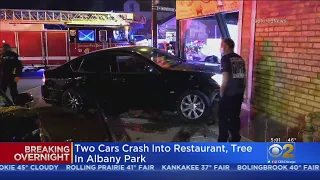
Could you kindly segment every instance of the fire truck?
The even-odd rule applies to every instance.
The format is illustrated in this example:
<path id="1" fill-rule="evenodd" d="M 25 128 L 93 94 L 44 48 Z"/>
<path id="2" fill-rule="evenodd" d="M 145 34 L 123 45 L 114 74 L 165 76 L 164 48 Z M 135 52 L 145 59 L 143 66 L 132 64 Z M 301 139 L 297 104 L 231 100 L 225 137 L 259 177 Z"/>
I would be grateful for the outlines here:
<path id="1" fill-rule="evenodd" d="M 0 9 L 0 43 L 9 43 L 19 55 L 21 60 L 25 67 L 38 68 L 38 69 L 47 67 L 61 65 L 74 58 L 90 52 L 104 48 L 120 46 L 124 46 L 132 44 L 130 40 L 130 30 L 133 23 L 145 24 L 146 20 L 145 17 L 130 13 L 97 12 L 75 11 L 62 11 L 40 10 L 26 10 Z M 62 28 L 53 30 L 45 27 L 55 25 Z"/>

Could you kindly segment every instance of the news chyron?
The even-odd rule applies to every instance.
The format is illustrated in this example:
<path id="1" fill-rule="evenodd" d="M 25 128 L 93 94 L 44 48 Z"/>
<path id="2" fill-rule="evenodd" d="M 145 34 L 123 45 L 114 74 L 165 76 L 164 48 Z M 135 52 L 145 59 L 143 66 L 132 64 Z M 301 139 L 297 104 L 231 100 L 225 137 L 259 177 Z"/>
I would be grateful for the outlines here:
<path id="1" fill-rule="evenodd" d="M 279 143 L 268 143 L 267 150 L 267 155 L 268 163 L 277 164 L 277 163 L 284 164 L 296 163 L 295 156 L 295 143 L 281 142 L 277 142 Z"/>

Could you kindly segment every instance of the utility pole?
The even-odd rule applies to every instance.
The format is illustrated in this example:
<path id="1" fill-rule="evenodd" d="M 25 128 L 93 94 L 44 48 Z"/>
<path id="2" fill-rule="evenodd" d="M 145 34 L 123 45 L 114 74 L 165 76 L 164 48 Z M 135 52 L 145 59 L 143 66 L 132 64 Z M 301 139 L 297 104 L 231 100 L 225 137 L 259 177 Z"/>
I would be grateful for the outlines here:
<path id="1" fill-rule="evenodd" d="M 159 4 L 159 0 L 152 0 L 152 38 L 153 46 L 154 48 L 158 48 L 157 42 L 158 36 L 158 31 L 157 16 L 157 5 Z"/>

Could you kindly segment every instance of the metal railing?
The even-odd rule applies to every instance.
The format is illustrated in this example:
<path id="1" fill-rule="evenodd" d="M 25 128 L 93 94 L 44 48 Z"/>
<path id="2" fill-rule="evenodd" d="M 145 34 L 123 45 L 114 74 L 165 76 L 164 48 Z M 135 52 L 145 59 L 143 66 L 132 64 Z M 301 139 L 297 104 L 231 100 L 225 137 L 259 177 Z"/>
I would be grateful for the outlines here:
<path id="1" fill-rule="evenodd" d="M 135 18 L 135 15 L 130 13 L 124 13 L 102 12 L 98 12 L 76 11 L 67 11 L 45 10 L 29 10 L 7 9 L 0 9 L 0 21 L 6 21 L 14 23 L 18 23 L 51 24 L 71 24 L 94 25 L 128 25 L 131 23 L 140 23 L 145 24 L 145 18 L 143 17 Z"/>

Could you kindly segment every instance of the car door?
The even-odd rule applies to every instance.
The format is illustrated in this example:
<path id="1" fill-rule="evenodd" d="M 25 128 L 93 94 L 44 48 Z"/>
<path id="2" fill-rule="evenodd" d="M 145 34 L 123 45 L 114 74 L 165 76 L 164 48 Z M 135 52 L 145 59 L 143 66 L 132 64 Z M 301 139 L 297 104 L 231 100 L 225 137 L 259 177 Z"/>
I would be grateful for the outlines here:
<path id="1" fill-rule="evenodd" d="M 134 109 L 147 108 L 153 108 L 159 105 L 158 101 L 162 94 L 161 88 L 164 81 L 161 74 L 148 60 L 141 56 L 137 54 L 133 53 L 122 52 L 118 52 L 113 54 L 113 58 L 115 59 L 115 63 L 112 66 L 112 70 L 111 77 L 113 86 L 117 87 L 117 91 L 118 105 L 123 106 Z"/>
<path id="2" fill-rule="evenodd" d="M 79 79 L 78 83 L 82 90 L 91 98 L 90 101 L 102 103 L 108 102 L 109 103 L 113 100 L 111 99 L 113 91 L 111 87 L 111 79 L 110 68 L 111 68 L 108 57 L 104 52 L 97 52 L 84 56 L 76 75 Z"/>

